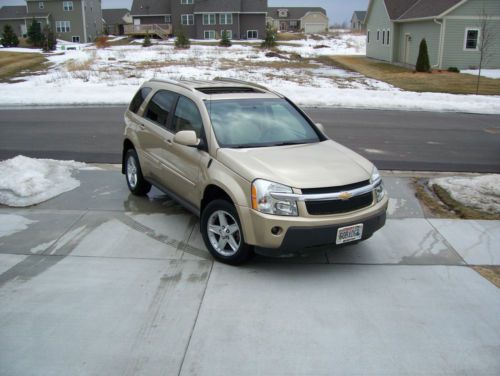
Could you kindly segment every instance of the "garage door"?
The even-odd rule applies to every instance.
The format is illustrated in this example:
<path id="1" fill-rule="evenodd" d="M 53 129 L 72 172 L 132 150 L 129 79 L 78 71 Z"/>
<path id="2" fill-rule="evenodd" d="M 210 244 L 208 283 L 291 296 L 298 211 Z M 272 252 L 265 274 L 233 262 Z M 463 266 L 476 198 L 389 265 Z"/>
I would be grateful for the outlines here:
<path id="1" fill-rule="evenodd" d="M 306 23 L 304 29 L 305 33 L 315 33 L 324 32 L 327 27 L 327 25 L 323 23 Z"/>

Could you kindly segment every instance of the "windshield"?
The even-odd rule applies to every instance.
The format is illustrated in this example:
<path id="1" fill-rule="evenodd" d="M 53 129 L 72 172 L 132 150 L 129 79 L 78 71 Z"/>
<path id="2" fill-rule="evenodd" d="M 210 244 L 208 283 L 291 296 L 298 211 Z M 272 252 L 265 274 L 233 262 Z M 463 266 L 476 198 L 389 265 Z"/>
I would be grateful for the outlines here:
<path id="1" fill-rule="evenodd" d="M 264 147 L 282 145 L 311 143 L 321 141 L 318 135 L 306 119 L 289 103 L 283 99 L 236 99 L 234 100 L 220 100 L 207 102 L 206 104 L 217 140 L 221 147 L 236 148 Z"/>

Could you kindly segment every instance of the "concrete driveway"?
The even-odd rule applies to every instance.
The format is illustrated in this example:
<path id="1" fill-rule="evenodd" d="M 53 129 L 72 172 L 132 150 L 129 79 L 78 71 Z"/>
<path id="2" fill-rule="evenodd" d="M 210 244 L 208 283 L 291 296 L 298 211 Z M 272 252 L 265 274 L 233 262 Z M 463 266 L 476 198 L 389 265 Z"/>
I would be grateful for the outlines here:
<path id="1" fill-rule="evenodd" d="M 384 177 L 392 198 L 387 226 L 366 243 L 337 249 L 326 247 L 301 257 L 278 259 L 258 257 L 248 265 L 236 268 L 213 262 L 202 243 L 196 219 L 156 190 L 146 200 L 130 196 L 120 172 L 113 170 L 78 172 L 81 187 L 30 209 L 0 208 L 0 375 L 402 375 L 500 375 L 500 290 L 468 266 L 473 265 L 500 265 L 500 222 L 464 221 L 425 218 L 409 187 L 409 179 L 396 175 Z"/>

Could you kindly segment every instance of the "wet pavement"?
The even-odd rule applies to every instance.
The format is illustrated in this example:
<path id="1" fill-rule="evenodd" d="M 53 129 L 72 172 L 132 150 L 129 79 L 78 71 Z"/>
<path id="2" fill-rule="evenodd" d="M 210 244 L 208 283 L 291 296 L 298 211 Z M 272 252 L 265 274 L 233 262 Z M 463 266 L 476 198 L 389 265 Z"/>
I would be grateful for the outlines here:
<path id="1" fill-rule="evenodd" d="M 82 182 L 80 187 L 39 205 L 23 209 L 0 207 L 0 375 L 252 375 L 447 374 L 500 375 L 500 290 L 468 266 L 473 265 L 500 265 L 500 221 L 468 221 L 427 218 L 413 193 L 411 179 L 406 174 L 383 174 L 391 198 L 387 225 L 366 242 L 341 248 L 323 247 L 301 256 L 275 259 L 258 256 L 246 266 L 235 268 L 214 262 L 203 245 L 196 218 L 156 189 L 145 199 L 130 195 L 120 172 L 113 168 L 100 171 L 80 171 L 74 176 Z"/>

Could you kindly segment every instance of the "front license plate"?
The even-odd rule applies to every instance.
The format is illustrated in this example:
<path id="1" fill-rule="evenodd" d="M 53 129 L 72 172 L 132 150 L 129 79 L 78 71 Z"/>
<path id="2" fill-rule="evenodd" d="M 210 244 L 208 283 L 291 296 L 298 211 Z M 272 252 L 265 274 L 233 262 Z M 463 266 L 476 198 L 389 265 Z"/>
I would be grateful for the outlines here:
<path id="1" fill-rule="evenodd" d="M 363 228 L 363 224 L 357 224 L 355 225 L 339 228 L 337 232 L 336 244 L 342 244 L 354 241 L 359 240 L 362 238 Z"/>

